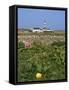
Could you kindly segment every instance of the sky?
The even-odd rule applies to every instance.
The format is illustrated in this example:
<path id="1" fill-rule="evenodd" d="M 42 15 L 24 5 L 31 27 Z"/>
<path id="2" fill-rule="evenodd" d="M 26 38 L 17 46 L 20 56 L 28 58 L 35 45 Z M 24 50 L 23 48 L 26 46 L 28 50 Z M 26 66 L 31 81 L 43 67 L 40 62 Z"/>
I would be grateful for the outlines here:
<path id="1" fill-rule="evenodd" d="M 37 27 L 41 28 L 46 27 L 49 29 L 54 30 L 65 30 L 65 11 L 55 10 L 48 10 L 44 9 L 46 10 L 42 9 L 36 9 L 22 8 L 18 8 L 18 29 L 27 28 L 32 28 Z"/>

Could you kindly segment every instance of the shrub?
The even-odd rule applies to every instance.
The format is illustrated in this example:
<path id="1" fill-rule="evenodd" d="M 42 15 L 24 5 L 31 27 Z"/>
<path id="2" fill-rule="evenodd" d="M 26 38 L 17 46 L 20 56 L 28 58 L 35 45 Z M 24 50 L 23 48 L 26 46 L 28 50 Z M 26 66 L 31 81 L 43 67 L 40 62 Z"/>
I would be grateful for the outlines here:
<path id="1" fill-rule="evenodd" d="M 18 48 L 24 48 L 24 43 L 20 41 L 18 44 Z"/>

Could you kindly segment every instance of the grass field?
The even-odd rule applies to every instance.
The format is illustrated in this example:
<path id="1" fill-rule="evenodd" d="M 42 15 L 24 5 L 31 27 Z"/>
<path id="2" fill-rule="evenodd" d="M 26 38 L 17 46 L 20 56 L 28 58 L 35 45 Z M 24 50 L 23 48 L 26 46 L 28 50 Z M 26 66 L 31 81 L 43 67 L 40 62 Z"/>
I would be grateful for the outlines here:
<path id="1" fill-rule="evenodd" d="M 40 33 L 36 32 L 35 33 L 31 32 L 26 32 L 18 30 L 18 82 L 31 81 L 46 80 L 50 80 L 65 79 L 65 32 L 63 31 L 48 31 Z M 36 74 L 39 73 L 41 74 L 41 77 L 40 78 L 36 77 Z M 25 43 L 26 41 L 28 45 L 29 43 L 29 46 L 27 47 L 25 47 Z"/>

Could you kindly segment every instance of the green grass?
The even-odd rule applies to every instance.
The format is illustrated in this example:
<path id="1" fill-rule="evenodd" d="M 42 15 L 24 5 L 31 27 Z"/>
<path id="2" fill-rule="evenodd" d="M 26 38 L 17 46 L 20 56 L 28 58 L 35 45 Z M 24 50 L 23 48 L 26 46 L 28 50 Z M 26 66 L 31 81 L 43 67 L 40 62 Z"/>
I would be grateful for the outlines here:
<path id="1" fill-rule="evenodd" d="M 43 76 L 41 80 L 54 80 L 61 79 L 65 79 L 65 58 L 64 60 L 65 56 L 65 48 L 64 44 L 65 46 L 64 42 L 59 42 L 61 41 L 57 42 L 53 42 L 53 43 L 49 45 L 45 45 L 40 42 L 41 41 L 37 42 L 37 41 L 38 40 L 34 41 L 31 48 L 24 48 L 24 44 L 21 42 L 18 43 L 18 82 L 31 81 L 35 81 L 39 80 L 35 77 L 38 72 L 42 73 Z"/>

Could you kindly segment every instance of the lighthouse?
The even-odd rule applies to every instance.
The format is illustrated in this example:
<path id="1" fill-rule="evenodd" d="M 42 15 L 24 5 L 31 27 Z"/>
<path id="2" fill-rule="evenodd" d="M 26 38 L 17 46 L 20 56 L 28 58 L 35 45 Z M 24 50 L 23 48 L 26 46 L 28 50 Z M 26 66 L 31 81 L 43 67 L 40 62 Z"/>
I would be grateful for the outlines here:
<path id="1" fill-rule="evenodd" d="M 43 25 L 43 30 L 47 30 L 47 25 L 46 20 L 44 20 Z"/>

